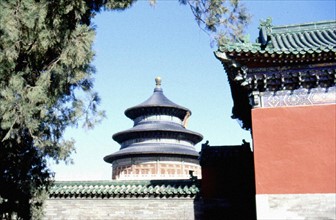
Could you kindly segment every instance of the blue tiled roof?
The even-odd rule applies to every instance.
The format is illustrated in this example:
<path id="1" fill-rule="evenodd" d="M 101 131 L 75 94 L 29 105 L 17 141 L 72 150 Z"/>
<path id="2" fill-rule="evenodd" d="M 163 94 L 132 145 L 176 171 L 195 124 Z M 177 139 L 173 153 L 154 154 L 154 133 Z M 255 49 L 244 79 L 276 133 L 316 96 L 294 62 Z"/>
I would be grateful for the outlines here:
<path id="1" fill-rule="evenodd" d="M 174 132 L 179 134 L 179 139 L 185 140 L 189 140 L 195 143 L 196 144 L 202 140 L 202 135 L 196 132 L 191 131 L 176 123 L 162 122 L 157 122 L 153 123 L 149 122 L 150 123 L 142 123 L 135 126 L 127 130 L 119 132 L 113 135 L 113 139 L 118 142 L 120 143 L 128 139 L 129 139 L 142 136 L 143 134 L 144 133 L 153 131 L 157 134 L 161 132 L 168 133 L 174 133 Z"/>
<path id="2" fill-rule="evenodd" d="M 119 158 L 136 156 L 145 155 L 150 155 L 154 156 L 161 155 L 167 156 L 168 155 L 175 155 L 180 157 L 187 156 L 188 158 L 192 158 L 192 157 L 196 159 L 199 157 L 199 153 L 192 147 L 174 144 L 166 144 L 162 143 L 158 144 L 150 144 L 146 143 L 148 144 L 134 144 L 120 150 L 112 154 L 105 156 L 104 159 L 107 162 L 111 162 L 116 159 Z"/>
<path id="3" fill-rule="evenodd" d="M 129 108 L 125 111 L 125 115 L 130 118 L 134 119 L 139 116 L 148 114 L 149 112 L 154 111 L 158 111 L 158 113 L 161 113 L 167 111 L 170 115 L 174 115 L 180 118 L 181 119 L 183 119 L 188 111 L 189 111 L 191 115 L 191 111 L 189 109 L 176 104 L 168 99 L 163 93 L 163 92 L 162 88 L 155 88 L 153 93 L 152 96 L 142 103 L 133 107 Z"/>

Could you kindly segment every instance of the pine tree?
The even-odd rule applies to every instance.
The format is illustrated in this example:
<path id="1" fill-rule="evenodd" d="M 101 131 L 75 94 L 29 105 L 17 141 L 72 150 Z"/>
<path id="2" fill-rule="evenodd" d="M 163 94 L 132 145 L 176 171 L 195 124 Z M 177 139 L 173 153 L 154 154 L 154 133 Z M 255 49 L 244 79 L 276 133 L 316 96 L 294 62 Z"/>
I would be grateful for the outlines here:
<path id="1" fill-rule="evenodd" d="M 213 42 L 217 43 L 217 46 L 223 45 L 229 42 L 241 42 L 245 38 L 244 33 L 248 24 L 250 23 L 251 17 L 246 8 L 241 2 L 240 0 L 180 0 L 181 3 L 190 6 L 192 13 L 193 13 L 198 24 L 205 32 L 209 34 Z"/>
<path id="2" fill-rule="evenodd" d="M 98 94 L 93 89 L 93 80 L 95 69 L 91 64 L 94 54 L 92 47 L 95 31 L 90 21 L 101 10 L 122 10 L 130 7 L 135 0 L 0 0 L 0 156 L 0 218 L 5 219 L 37 219 L 41 217 L 41 208 L 45 195 L 52 183 L 53 173 L 47 168 L 46 159 L 52 159 L 57 161 L 71 161 L 70 156 L 74 149 L 74 140 L 63 140 L 63 133 L 67 127 L 81 124 L 90 129 L 104 117 L 104 112 L 96 108 L 100 100 Z M 228 2 L 224 0 L 178 0 L 183 4 L 189 4 L 200 26 L 209 32 L 219 33 L 219 30 L 232 30 L 225 34 L 229 40 L 239 35 L 248 17 L 243 17 L 237 0 Z M 230 29 L 222 29 L 223 25 Z M 238 28 L 233 24 L 240 24 Z M 150 0 L 151 4 L 156 0 Z"/>
<path id="3" fill-rule="evenodd" d="M 62 0 L 58 1 L 48 0 L 5 0 L 0 2 L 0 126 L 0 218 L 18 218 L 29 219 L 38 217 L 33 215 L 33 210 L 39 210 L 42 204 L 43 192 L 47 191 L 52 182 L 52 173 L 46 165 L 47 157 L 56 161 L 69 161 L 70 155 L 74 150 L 74 140 L 66 140 L 62 138 L 65 128 L 69 126 L 76 126 L 81 122 L 87 127 L 91 127 L 102 118 L 104 113 L 98 110 L 99 97 L 93 90 L 93 85 L 92 81 L 95 70 L 91 63 L 94 55 L 92 45 L 95 33 L 90 21 L 93 16 L 102 9 L 124 9 L 130 6 L 133 1 L 108 1 Z"/>

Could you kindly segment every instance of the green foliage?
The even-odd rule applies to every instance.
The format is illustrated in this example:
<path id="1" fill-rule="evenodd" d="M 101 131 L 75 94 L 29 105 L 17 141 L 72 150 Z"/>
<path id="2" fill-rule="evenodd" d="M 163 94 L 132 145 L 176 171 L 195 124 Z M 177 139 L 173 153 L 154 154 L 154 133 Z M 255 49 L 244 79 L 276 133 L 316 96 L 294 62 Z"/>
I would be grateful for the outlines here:
<path id="1" fill-rule="evenodd" d="M 247 10 L 240 0 L 179 0 L 182 4 L 186 4 L 190 6 L 192 13 L 193 13 L 198 24 L 202 29 L 208 33 L 217 44 L 218 46 L 225 44 L 229 42 L 240 42 L 244 37 L 244 31 L 249 23 L 251 18 L 251 17 Z"/>
<path id="2" fill-rule="evenodd" d="M 46 161 L 40 151 L 32 145 L 32 139 L 27 135 L 23 134 L 22 139 L 20 144 L 16 143 L 15 144 L 11 141 L 4 141 L 1 148 L 0 161 L 0 171 L 1 175 L 0 180 L 0 214 L 1 219 L 12 219 L 16 218 L 21 219 L 39 219 L 42 215 L 41 208 L 43 204 L 43 201 L 46 195 L 45 193 L 49 188 L 52 183 L 52 179 L 51 178 L 53 174 L 47 169 Z"/>
<path id="3" fill-rule="evenodd" d="M 94 15 L 101 10 L 122 10 L 131 6 L 134 0 L 0 0 L 0 156 L 0 219 L 36 219 L 40 218 L 43 199 L 52 181 L 53 173 L 47 168 L 46 159 L 52 159 L 57 162 L 62 161 L 71 162 L 70 155 L 75 149 L 73 140 L 66 140 L 62 138 L 66 127 L 81 125 L 90 129 L 104 117 L 104 112 L 97 109 L 100 100 L 97 94 L 93 89 L 93 78 L 95 70 L 91 64 L 94 54 L 92 47 L 95 31 L 90 22 Z M 202 28 L 210 33 L 220 34 L 218 39 L 223 41 L 239 39 L 248 20 L 248 16 L 245 10 L 239 5 L 239 1 L 213 0 L 179 0 L 182 4 L 189 5 L 198 23 Z M 150 4 L 155 4 L 157 0 L 149 0 Z"/>
<path id="4" fill-rule="evenodd" d="M 119 10 L 129 7 L 133 1 L 112 0 L 108 1 L 68 0 L 55 1 L 51 0 L 1 0 L 0 5 L 0 138 L 1 143 L 0 152 L 0 218 L 10 218 L 37 219 L 39 215 L 33 216 L 34 210 L 38 210 L 42 206 L 43 192 L 47 191 L 52 181 L 52 172 L 47 169 L 46 159 L 50 158 L 56 161 L 70 161 L 70 155 L 75 149 L 73 140 L 64 140 L 62 136 L 67 126 L 77 126 L 81 124 L 85 127 L 91 128 L 104 117 L 104 112 L 97 109 L 100 100 L 97 93 L 93 91 L 93 76 L 96 69 L 90 64 L 94 56 L 92 45 L 95 34 L 94 28 L 90 24 L 90 19 L 102 9 L 114 9 Z"/>

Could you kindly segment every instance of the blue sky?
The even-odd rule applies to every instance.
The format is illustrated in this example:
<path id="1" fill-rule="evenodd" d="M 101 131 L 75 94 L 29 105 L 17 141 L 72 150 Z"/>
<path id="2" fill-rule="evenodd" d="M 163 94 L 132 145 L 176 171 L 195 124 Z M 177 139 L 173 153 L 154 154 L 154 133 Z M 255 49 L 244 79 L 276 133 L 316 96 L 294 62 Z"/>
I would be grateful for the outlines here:
<path id="1" fill-rule="evenodd" d="M 114 133 L 133 127 L 133 122 L 124 115 L 125 110 L 144 101 L 152 94 L 155 84 L 154 80 L 155 76 L 161 76 L 164 94 L 175 103 L 191 109 L 192 115 L 189 121 L 188 129 L 201 133 L 205 139 L 195 147 L 198 151 L 202 143 L 209 139 L 210 145 L 239 145 L 243 139 L 251 142 L 250 133 L 241 129 L 238 123 L 230 118 L 231 114 L 232 102 L 226 75 L 221 64 L 213 55 L 216 48 L 210 46 L 210 38 L 197 25 L 189 8 L 173 0 L 157 1 L 156 7 L 151 7 L 146 0 L 136 2 L 131 9 L 119 12 L 105 12 L 98 14 L 94 20 L 97 32 L 94 48 L 96 55 L 94 62 L 97 72 L 95 76 L 95 87 L 102 99 L 101 108 L 106 110 L 107 118 L 93 130 L 87 131 L 80 128 L 67 130 L 65 138 L 75 138 L 77 153 L 72 156 L 74 165 L 52 164 L 52 170 L 56 172 L 56 180 L 106 180 L 111 179 L 111 165 L 103 161 L 103 157 L 118 150 L 120 146 L 111 138 Z M 283 25 L 336 19 L 336 4 L 334 0 L 278 1 L 244 1 L 253 17 L 252 22 L 247 31 L 251 37 L 251 41 L 257 39 L 259 20 L 272 17 L 274 25 Z"/>

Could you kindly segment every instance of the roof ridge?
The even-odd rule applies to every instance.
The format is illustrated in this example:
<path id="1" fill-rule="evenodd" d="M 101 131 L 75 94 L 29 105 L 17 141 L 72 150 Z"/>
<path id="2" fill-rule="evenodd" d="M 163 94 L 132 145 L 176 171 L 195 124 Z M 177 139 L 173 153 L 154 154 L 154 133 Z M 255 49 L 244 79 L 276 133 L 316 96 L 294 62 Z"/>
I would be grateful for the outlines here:
<path id="1" fill-rule="evenodd" d="M 197 196 L 200 190 L 199 180 L 195 181 L 190 179 L 176 179 L 174 180 L 131 180 L 93 181 L 56 181 L 49 191 L 49 198 L 88 198 L 92 199 L 99 198 L 114 198 L 139 197 L 157 197 L 161 198 L 176 197 L 187 197 L 191 198 Z"/>
<path id="2" fill-rule="evenodd" d="M 336 28 L 336 20 L 324 20 L 326 21 L 309 22 L 297 24 L 284 25 L 274 26 L 271 27 L 272 31 L 271 34 L 278 33 L 299 32 L 304 31 L 310 31 L 326 29 Z"/>
<path id="3" fill-rule="evenodd" d="M 257 39 L 258 44 L 246 43 L 231 43 L 219 46 L 219 52 L 215 55 L 223 57 L 220 59 L 231 59 L 226 55 L 218 55 L 222 52 L 227 53 L 227 52 L 244 53 L 258 53 L 279 54 L 283 53 L 288 54 L 302 54 L 323 53 L 336 52 L 336 20 L 310 22 L 299 24 L 295 24 L 278 26 L 274 26 L 271 24 L 272 20 L 268 19 L 265 21 L 261 21 L 259 36 Z"/>

